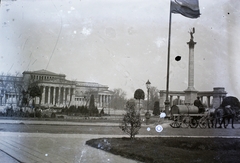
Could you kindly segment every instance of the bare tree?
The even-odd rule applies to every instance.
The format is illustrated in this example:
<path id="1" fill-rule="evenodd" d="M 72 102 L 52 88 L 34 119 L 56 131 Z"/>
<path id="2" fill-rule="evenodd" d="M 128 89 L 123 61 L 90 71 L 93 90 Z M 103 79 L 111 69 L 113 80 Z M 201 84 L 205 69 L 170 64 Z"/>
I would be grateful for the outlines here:
<path id="1" fill-rule="evenodd" d="M 126 96 L 126 92 L 121 89 L 122 88 L 118 88 L 113 90 L 113 94 L 110 102 L 111 107 L 117 110 L 118 109 L 123 109 L 127 101 Z"/>
<path id="2" fill-rule="evenodd" d="M 73 91 L 72 93 L 71 90 L 72 92 L 75 84 L 76 86 L 76 81 L 71 81 L 71 82 L 70 93 L 70 99 L 68 104 L 67 107 L 70 108 L 72 100 L 72 95 Z"/>

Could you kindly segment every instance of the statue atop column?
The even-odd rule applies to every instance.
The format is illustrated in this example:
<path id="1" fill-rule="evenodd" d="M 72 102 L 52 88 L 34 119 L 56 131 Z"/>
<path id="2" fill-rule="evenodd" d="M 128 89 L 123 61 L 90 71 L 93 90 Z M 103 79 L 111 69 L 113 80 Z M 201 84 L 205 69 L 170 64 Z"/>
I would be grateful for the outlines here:
<path id="1" fill-rule="evenodd" d="M 191 36 L 190 41 L 193 41 L 194 38 L 193 35 L 195 33 L 195 29 L 194 26 L 191 30 L 190 28 L 190 33 L 189 31 L 190 34 L 190 38 Z"/>
<path id="2" fill-rule="evenodd" d="M 195 33 L 195 29 L 193 26 L 192 30 L 191 28 L 189 32 L 190 34 L 190 40 L 187 44 L 189 45 L 189 48 L 194 48 L 194 45 L 197 43 L 195 42 L 194 42 L 193 38 L 194 40 L 193 34 Z"/>

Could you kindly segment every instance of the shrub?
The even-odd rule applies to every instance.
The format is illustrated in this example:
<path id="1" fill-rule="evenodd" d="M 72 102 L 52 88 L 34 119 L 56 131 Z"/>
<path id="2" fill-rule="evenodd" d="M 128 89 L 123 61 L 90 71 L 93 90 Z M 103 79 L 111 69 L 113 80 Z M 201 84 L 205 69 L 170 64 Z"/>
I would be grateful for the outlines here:
<path id="1" fill-rule="evenodd" d="M 83 107 L 82 111 L 82 115 L 83 114 L 85 115 L 89 113 L 89 111 L 87 107 L 85 106 L 81 106 Z"/>
<path id="2" fill-rule="evenodd" d="M 39 118 L 41 118 L 42 114 L 40 110 L 38 110 L 35 112 L 35 116 Z"/>
<path id="3" fill-rule="evenodd" d="M 104 108 L 102 108 L 100 112 L 100 114 L 102 117 L 105 113 L 104 112 Z"/>
<path id="4" fill-rule="evenodd" d="M 76 111 L 76 107 L 72 105 L 71 107 L 70 105 L 70 108 L 68 110 L 69 113 L 75 113 Z"/>
<path id="5" fill-rule="evenodd" d="M 51 116 L 51 118 L 56 118 L 56 114 L 54 113 L 52 113 Z"/>
<path id="6" fill-rule="evenodd" d="M 140 113 L 135 111 L 135 102 L 130 100 L 130 101 L 127 102 L 126 107 L 126 115 L 125 113 L 122 121 L 119 126 L 122 131 L 123 131 L 127 134 L 129 134 L 131 139 L 135 137 L 138 133 L 140 128 L 141 128 L 141 120 Z"/>
<path id="7" fill-rule="evenodd" d="M 98 107 L 95 107 L 94 95 L 91 95 L 90 97 L 89 110 L 89 115 L 92 116 L 97 116 L 99 113 L 98 109 L 96 108 Z"/>

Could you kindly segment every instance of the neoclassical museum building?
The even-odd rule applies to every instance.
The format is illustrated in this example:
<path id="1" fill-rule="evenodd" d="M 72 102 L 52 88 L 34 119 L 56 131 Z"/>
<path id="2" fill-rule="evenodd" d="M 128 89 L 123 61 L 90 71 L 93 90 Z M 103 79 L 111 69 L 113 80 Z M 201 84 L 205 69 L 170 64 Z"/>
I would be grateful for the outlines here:
<path id="1" fill-rule="evenodd" d="M 16 106 L 21 98 L 22 94 L 20 91 L 28 86 L 33 83 L 37 84 L 40 88 L 42 93 L 41 100 L 38 96 L 34 100 L 35 104 L 40 104 L 41 106 L 50 107 L 54 106 L 59 107 L 64 107 L 73 105 L 76 106 L 88 105 L 91 95 L 94 95 L 95 100 L 95 104 L 98 108 L 109 107 L 112 95 L 112 91 L 108 90 L 108 86 L 99 84 L 94 82 L 71 81 L 66 79 L 66 75 L 62 74 L 59 74 L 45 70 L 40 70 L 38 71 L 24 71 L 21 77 L 7 76 L 0 76 L 1 101 L 0 102 L 1 105 L 11 105 Z"/>

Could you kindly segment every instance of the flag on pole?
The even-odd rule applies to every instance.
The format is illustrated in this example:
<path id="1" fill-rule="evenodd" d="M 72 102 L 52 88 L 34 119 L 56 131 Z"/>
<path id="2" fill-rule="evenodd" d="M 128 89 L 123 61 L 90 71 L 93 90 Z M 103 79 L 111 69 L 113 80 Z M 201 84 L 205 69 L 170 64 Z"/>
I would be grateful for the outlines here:
<path id="1" fill-rule="evenodd" d="M 186 17 L 191 18 L 198 18 L 200 15 L 199 5 L 198 0 L 171 0 L 171 5 L 170 9 L 171 13 L 174 13 L 181 14 Z"/>

